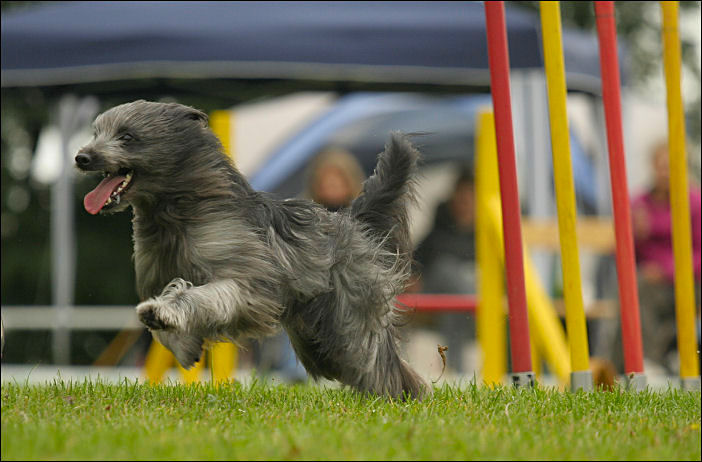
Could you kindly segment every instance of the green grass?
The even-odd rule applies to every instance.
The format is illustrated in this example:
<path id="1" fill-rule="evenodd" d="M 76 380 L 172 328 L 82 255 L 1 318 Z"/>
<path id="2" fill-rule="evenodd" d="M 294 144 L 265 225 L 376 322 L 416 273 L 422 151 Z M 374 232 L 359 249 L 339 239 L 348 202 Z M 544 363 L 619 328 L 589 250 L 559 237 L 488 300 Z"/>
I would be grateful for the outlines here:
<path id="1" fill-rule="evenodd" d="M 700 393 L 671 389 L 666 391 L 570 393 L 551 388 L 517 389 L 508 386 L 491 389 L 472 384 L 437 388 L 433 396 L 422 402 L 385 400 L 344 389 L 299 385 L 227 384 L 216 388 L 210 384 L 152 386 L 135 383 L 110 384 L 98 381 L 58 382 L 42 385 L 2 384 L 2 460 L 53 460 L 84 459 L 113 460 L 205 459 L 252 460 L 270 459 L 439 460 L 474 459 L 622 460 L 700 460 Z"/>

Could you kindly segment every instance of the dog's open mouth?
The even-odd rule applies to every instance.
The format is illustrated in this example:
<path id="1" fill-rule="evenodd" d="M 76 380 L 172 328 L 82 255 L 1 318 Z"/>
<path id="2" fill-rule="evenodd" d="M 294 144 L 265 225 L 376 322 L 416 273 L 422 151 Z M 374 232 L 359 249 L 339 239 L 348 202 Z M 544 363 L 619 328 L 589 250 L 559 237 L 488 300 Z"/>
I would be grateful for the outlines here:
<path id="1" fill-rule="evenodd" d="M 94 215 L 104 209 L 108 209 L 119 204 L 121 200 L 121 196 L 128 188 L 131 184 L 133 175 L 133 171 L 124 168 L 115 173 L 105 173 L 105 177 L 97 187 L 86 195 L 84 199 L 84 206 L 87 212 Z"/>

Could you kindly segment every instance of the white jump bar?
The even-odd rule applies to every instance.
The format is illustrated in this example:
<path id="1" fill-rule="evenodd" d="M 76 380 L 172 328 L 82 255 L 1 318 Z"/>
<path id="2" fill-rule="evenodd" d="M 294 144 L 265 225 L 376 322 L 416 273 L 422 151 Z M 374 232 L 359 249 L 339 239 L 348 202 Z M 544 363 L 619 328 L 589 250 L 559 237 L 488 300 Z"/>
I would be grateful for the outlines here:
<path id="1" fill-rule="evenodd" d="M 106 330 L 139 329 L 145 328 L 138 320 L 134 306 L 71 306 L 67 307 L 45 306 L 1 306 L 1 312 L 5 330 L 21 329 L 32 330 L 49 330 L 59 327 L 80 330 Z"/>

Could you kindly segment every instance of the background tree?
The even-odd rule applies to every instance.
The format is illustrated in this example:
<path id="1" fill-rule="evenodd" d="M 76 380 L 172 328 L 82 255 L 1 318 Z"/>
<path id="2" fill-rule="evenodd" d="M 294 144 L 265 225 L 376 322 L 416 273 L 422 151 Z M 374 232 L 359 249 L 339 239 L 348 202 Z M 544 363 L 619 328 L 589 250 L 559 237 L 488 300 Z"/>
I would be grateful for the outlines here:
<path id="1" fill-rule="evenodd" d="M 627 46 L 630 82 L 628 84 L 632 91 L 645 95 L 660 94 L 664 103 L 665 93 L 663 80 L 660 2 L 638 1 L 616 1 L 615 6 L 618 39 Z M 683 67 L 683 98 L 687 101 L 686 112 L 688 136 L 696 143 L 700 144 L 700 96 L 700 60 L 699 33 L 700 1 L 680 1 L 680 32 Z M 563 24 L 580 28 L 596 34 L 596 25 L 593 2 L 573 1 L 562 1 L 561 6 L 561 13 Z M 518 1 L 511 2 L 538 13 L 539 9 L 539 1 Z"/>

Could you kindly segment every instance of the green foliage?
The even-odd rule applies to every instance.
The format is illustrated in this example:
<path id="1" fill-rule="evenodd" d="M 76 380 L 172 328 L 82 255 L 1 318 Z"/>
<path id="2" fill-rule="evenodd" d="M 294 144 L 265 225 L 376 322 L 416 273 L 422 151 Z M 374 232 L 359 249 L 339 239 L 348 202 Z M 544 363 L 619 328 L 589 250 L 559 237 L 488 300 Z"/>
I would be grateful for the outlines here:
<path id="1" fill-rule="evenodd" d="M 625 41 L 628 46 L 627 50 L 631 55 L 632 76 L 633 80 L 644 80 L 654 73 L 660 71 L 662 49 L 660 40 L 642 44 L 641 38 L 647 36 L 661 36 L 660 26 L 661 17 L 659 2 L 651 2 L 635 1 L 633 2 L 615 2 L 615 11 L 617 23 L 617 32 L 620 39 Z M 593 2 L 571 1 L 563 1 L 561 9 L 561 13 L 564 25 L 577 27 L 595 33 L 596 25 Z M 695 76 L 699 81 L 700 75 L 699 64 L 695 58 L 693 44 L 681 36 L 683 60 L 684 64 Z M 699 1 L 682 1 L 680 5 L 680 15 L 691 13 L 700 8 Z M 539 11 L 539 2 L 533 1 L 519 1 L 514 2 L 528 9 Z"/>
<path id="2" fill-rule="evenodd" d="M 623 65 L 629 68 L 628 76 L 631 86 L 645 86 L 650 78 L 662 76 L 662 51 L 660 2 L 630 1 L 624 2 L 620 1 L 615 3 L 618 40 L 626 45 L 627 59 Z M 577 27 L 596 34 L 596 23 L 593 2 L 573 1 L 561 1 L 561 15 L 564 26 Z M 691 37 L 686 36 L 681 24 L 681 34 L 680 32 L 682 64 L 690 73 L 692 79 L 699 85 L 701 76 L 698 50 L 696 50 Z M 698 143 L 700 139 L 700 94 L 686 108 L 688 135 Z M 690 15 L 699 15 L 700 1 L 680 1 L 679 16 Z M 539 12 L 539 1 L 517 1 L 511 2 L 529 10 Z"/>
<path id="3" fill-rule="evenodd" d="M 4 383 L 2 387 L 2 459 L 184 460 L 199 459 L 254 460 L 304 459 L 369 460 L 419 460 L 514 459 L 574 460 L 700 460 L 700 394 L 672 389 L 661 392 L 562 392 L 552 388 L 516 389 L 512 387 L 442 386 L 424 402 L 388 400 L 343 389 L 312 386 L 270 386 L 255 382 L 246 386 L 236 383 L 216 387 L 209 384 L 150 386 L 126 381 L 119 385 L 100 382 L 56 382 L 42 386 Z"/>

